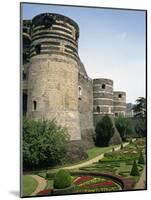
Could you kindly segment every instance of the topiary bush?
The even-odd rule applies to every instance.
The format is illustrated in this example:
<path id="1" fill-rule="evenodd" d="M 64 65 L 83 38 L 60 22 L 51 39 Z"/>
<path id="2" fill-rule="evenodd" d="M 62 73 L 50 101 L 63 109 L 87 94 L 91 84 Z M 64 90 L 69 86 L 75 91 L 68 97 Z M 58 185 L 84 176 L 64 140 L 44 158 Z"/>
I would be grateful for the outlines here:
<path id="1" fill-rule="evenodd" d="M 107 115 L 106 115 L 97 123 L 95 131 L 96 133 L 96 146 L 108 146 L 109 144 L 109 142 L 114 133 L 114 129 L 113 124 L 111 118 Z"/>
<path id="2" fill-rule="evenodd" d="M 114 146 L 112 149 L 112 152 L 116 151 L 115 150 Z"/>
<path id="3" fill-rule="evenodd" d="M 71 186 L 72 180 L 70 173 L 66 170 L 61 169 L 61 170 L 58 171 L 55 176 L 54 181 L 54 188 L 59 189 L 61 189 Z"/>
<path id="4" fill-rule="evenodd" d="M 131 171 L 130 175 L 133 176 L 139 176 L 139 172 L 136 161 L 134 159 L 134 161 Z"/>
<path id="5" fill-rule="evenodd" d="M 121 145 L 120 149 L 122 150 L 124 147 L 122 142 Z"/>
<path id="6" fill-rule="evenodd" d="M 145 164 L 145 162 L 144 157 L 142 152 L 140 152 L 139 159 L 138 160 L 138 164 Z"/>

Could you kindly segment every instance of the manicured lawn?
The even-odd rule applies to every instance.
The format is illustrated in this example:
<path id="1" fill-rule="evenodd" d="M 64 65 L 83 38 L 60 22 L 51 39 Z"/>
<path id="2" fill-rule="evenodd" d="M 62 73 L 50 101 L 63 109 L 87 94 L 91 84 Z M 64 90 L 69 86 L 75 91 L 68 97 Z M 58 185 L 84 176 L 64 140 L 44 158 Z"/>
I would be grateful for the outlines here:
<path id="1" fill-rule="evenodd" d="M 23 175 L 23 196 L 28 196 L 33 192 L 34 192 L 38 184 L 36 180 L 29 175 L 25 175 L 24 177 Z"/>
<path id="2" fill-rule="evenodd" d="M 53 180 L 51 179 L 49 179 L 47 183 L 46 189 L 53 188 Z"/>
<path id="3" fill-rule="evenodd" d="M 88 158 L 91 159 L 95 157 L 100 155 L 101 154 L 106 152 L 110 150 L 114 147 L 114 148 L 120 145 L 111 145 L 113 146 L 105 147 L 94 147 L 86 151 L 87 155 L 88 153 Z"/>

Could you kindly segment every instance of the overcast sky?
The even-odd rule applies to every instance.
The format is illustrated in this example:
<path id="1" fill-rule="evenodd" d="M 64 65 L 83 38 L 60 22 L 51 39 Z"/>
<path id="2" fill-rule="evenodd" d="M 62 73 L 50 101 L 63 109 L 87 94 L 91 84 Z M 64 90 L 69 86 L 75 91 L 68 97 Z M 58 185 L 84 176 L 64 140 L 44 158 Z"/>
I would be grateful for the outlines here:
<path id="1" fill-rule="evenodd" d="M 46 12 L 62 14 L 73 19 L 78 24 L 80 29 L 79 48 L 79 55 L 85 67 L 89 77 L 94 78 L 111 78 L 114 82 L 114 90 L 123 91 L 127 92 L 127 102 L 131 102 L 134 103 L 137 98 L 145 95 L 146 90 L 145 85 L 146 80 L 145 79 L 146 69 L 145 62 L 146 58 L 145 51 L 146 50 L 145 43 L 146 27 L 145 15 L 145 11 L 124 10 L 114 9 L 110 9 L 78 7 L 56 6 L 49 5 L 31 4 L 23 4 L 23 19 L 32 19 L 35 15 Z"/>

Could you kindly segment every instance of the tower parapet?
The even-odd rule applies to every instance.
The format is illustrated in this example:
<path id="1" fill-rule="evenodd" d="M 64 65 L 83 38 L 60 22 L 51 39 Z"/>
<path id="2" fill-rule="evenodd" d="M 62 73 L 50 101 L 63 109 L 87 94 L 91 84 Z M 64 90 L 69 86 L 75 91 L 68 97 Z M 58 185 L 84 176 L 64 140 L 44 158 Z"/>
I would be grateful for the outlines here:
<path id="1" fill-rule="evenodd" d="M 32 19 L 32 25 L 31 40 L 32 38 L 31 50 L 30 55 L 31 53 L 31 57 L 35 56 L 38 54 L 51 54 L 64 55 L 71 58 L 77 60 L 75 61 L 79 61 L 78 50 L 79 26 L 78 28 L 78 26 L 74 21 L 69 18 L 59 14 L 50 13 L 46 13 L 38 15 Z"/>

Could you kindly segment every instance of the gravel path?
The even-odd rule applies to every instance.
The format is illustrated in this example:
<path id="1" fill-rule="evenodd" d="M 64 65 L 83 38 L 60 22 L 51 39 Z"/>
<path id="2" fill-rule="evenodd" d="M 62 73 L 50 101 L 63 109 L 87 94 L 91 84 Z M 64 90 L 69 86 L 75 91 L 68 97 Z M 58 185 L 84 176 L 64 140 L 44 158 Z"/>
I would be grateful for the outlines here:
<path id="1" fill-rule="evenodd" d="M 143 171 L 139 180 L 135 186 L 134 189 L 145 189 L 146 177 L 146 167 L 144 167 Z"/>
<path id="2" fill-rule="evenodd" d="M 30 196 L 33 196 L 38 195 L 36 194 L 42 190 L 44 190 L 47 184 L 47 180 L 46 180 L 43 178 L 37 175 L 31 175 L 31 177 L 35 179 L 38 183 L 38 185 L 36 189 Z"/>
<path id="3" fill-rule="evenodd" d="M 94 158 L 83 163 L 71 166 L 62 168 L 63 169 L 74 169 L 83 167 L 91 164 L 95 162 L 98 162 L 99 160 L 104 158 L 104 153 L 103 153 L 98 156 Z M 119 146 L 115 148 L 115 151 L 119 150 L 121 146 L 120 144 Z M 126 142 L 128 143 L 124 143 L 123 146 L 126 146 L 130 143 Z M 112 150 L 112 149 L 108 151 L 106 152 L 111 152 Z"/>

